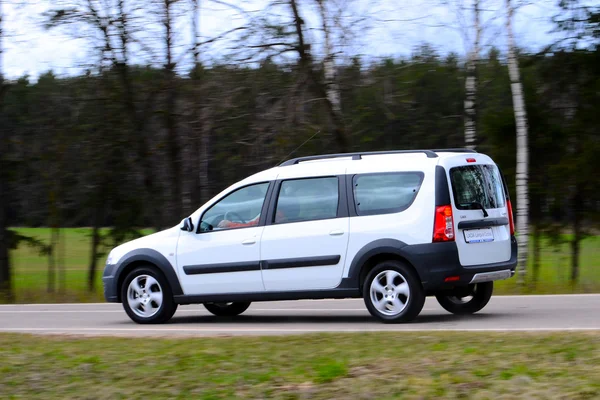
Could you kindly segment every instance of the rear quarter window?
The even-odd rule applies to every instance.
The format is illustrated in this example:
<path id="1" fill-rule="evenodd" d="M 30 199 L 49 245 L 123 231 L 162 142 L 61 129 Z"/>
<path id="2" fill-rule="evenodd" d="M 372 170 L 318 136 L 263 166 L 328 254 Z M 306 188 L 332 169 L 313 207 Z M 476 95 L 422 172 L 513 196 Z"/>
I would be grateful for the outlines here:
<path id="1" fill-rule="evenodd" d="M 417 195 L 422 183 L 424 175 L 422 172 L 400 172 L 398 173 L 380 173 L 356 175 L 353 179 L 353 188 L 356 211 L 358 215 L 370 215 L 394 213 L 403 211 L 410 207 Z"/>
<path id="2" fill-rule="evenodd" d="M 502 178 L 498 169 L 495 165 L 467 165 L 450 169 L 450 177 L 456 209 L 465 210 L 476 209 L 480 208 L 474 203 L 480 203 L 484 208 L 488 209 L 501 208 L 505 206 L 505 199 L 504 188 Z"/>
<path id="3" fill-rule="evenodd" d="M 337 177 L 325 177 L 323 178 L 308 178 L 293 180 L 287 180 L 282 182 L 277 202 L 275 218 L 275 223 L 283 223 L 307 221 L 336 218 L 338 213 L 339 193 L 339 183 Z"/>

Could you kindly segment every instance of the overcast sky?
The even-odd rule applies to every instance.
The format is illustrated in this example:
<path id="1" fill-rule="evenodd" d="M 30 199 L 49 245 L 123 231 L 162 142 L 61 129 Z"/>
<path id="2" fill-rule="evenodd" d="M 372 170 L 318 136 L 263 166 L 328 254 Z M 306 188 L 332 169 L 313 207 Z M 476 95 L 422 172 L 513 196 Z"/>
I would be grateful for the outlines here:
<path id="1" fill-rule="evenodd" d="M 462 1 L 468 5 L 471 0 L 446 0 L 451 6 L 443 5 L 444 0 L 332 0 L 342 4 L 351 4 L 352 10 L 347 13 L 353 17 L 368 16 L 367 21 L 349 47 L 344 48 L 345 56 L 360 55 L 368 59 L 385 56 L 407 56 L 415 46 L 425 42 L 429 43 L 442 53 L 454 52 L 465 54 L 469 32 L 465 28 L 472 19 L 469 11 L 460 11 L 455 2 Z M 5 18 L 5 30 L 3 67 L 7 78 L 14 78 L 28 74 L 34 78 L 41 73 L 52 70 L 59 75 L 70 75 L 81 73 L 87 64 L 93 64 L 89 38 L 74 38 L 75 34 L 86 35 L 82 29 L 74 28 L 47 31 L 42 27 L 43 15 L 57 1 L 37 0 L 4 0 L 3 11 Z M 539 49 L 553 40 L 551 17 L 559 12 L 553 0 L 538 0 L 529 5 L 520 7 L 517 13 L 514 27 L 518 46 L 531 50 Z M 232 8 L 206 1 L 202 7 L 200 24 L 202 37 L 209 38 L 246 23 L 246 19 Z M 483 43 L 487 49 L 492 45 L 505 48 L 503 0 L 482 0 L 486 11 L 483 16 L 485 27 Z M 308 39 L 315 43 L 317 51 L 321 39 L 313 0 L 300 1 L 301 11 L 307 21 Z M 176 41 L 179 53 L 183 54 L 190 42 L 189 14 L 178 19 Z M 143 32 L 144 41 L 151 44 L 162 34 L 161 27 L 155 18 L 149 16 Z M 233 4 L 249 11 L 260 10 L 267 0 L 231 0 Z M 217 59 L 226 53 L 227 41 L 219 46 L 208 49 L 205 58 Z M 138 56 L 132 61 L 143 64 L 160 62 L 157 56 L 146 52 L 145 56 Z M 184 74 L 189 65 L 182 54 L 179 72 Z"/>

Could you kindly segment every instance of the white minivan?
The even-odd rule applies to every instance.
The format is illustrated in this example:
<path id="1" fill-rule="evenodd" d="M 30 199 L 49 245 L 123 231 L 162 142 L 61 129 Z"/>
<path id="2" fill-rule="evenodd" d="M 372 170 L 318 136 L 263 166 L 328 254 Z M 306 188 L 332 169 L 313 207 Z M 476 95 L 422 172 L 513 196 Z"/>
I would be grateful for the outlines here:
<path id="1" fill-rule="evenodd" d="M 172 318 L 178 305 L 202 303 L 214 315 L 233 316 L 242 313 L 255 301 L 363 297 L 368 311 L 382 322 L 405 322 L 414 319 L 422 309 L 426 296 L 434 295 L 444 309 L 456 314 L 475 313 L 488 303 L 493 291 L 493 281 L 513 277 L 517 261 L 517 249 L 510 198 L 502 174 L 492 159 L 486 155 L 463 149 L 347 153 L 296 158 L 249 177 L 224 190 L 174 227 L 118 246 L 109 253 L 103 277 L 105 299 L 110 302 L 120 302 L 132 320 L 139 323 L 162 323 Z"/>

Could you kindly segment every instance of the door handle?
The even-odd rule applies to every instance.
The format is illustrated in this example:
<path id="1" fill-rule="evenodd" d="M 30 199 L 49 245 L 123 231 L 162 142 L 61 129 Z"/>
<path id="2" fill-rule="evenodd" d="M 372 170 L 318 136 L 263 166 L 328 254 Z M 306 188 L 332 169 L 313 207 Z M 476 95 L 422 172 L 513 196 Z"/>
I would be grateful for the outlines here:
<path id="1" fill-rule="evenodd" d="M 256 239 L 252 238 L 248 238 L 250 239 L 247 239 L 243 241 L 242 242 L 243 245 L 252 245 L 256 243 Z"/>
<path id="2" fill-rule="evenodd" d="M 330 232 L 330 236 L 339 236 L 344 234 L 345 233 L 341 230 L 334 230 Z"/>

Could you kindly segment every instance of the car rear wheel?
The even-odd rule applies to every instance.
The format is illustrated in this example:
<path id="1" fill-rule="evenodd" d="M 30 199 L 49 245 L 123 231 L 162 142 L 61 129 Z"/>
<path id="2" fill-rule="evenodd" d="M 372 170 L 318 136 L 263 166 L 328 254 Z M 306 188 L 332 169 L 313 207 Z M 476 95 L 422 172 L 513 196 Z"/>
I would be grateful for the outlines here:
<path id="1" fill-rule="evenodd" d="M 248 309 L 251 303 L 249 302 L 231 302 L 227 303 L 204 303 L 205 308 L 214 315 L 219 316 L 236 316 L 242 313 Z"/>
<path id="2" fill-rule="evenodd" d="M 135 322 L 142 324 L 150 324 L 163 323 L 169 320 L 174 314 L 177 308 L 170 288 L 162 273 L 154 268 L 149 267 L 140 267 L 135 269 L 127 275 L 121 288 L 121 297 L 123 306 L 127 314 Z"/>
<path id="3" fill-rule="evenodd" d="M 451 313 L 459 315 L 472 314 L 478 312 L 486 306 L 492 296 L 493 290 L 493 282 L 483 282 L 459 289 L 452 293 L 437 294 L 436 297 L 440 305 L 446 310 Z"/>
<path id="4" fill-rule="evenodd" d="M 425 301 L 425 295 L 420 281 L 412 268 L 400 262 L 393 260 L 389 260 L 380 263 L 371 270 L 365 280 L 363 287 L 363 296 L 367 308 L 372 315 L 382 321 L 388 323 L 408 322 L 416 318 L 422 309 Z"/>

